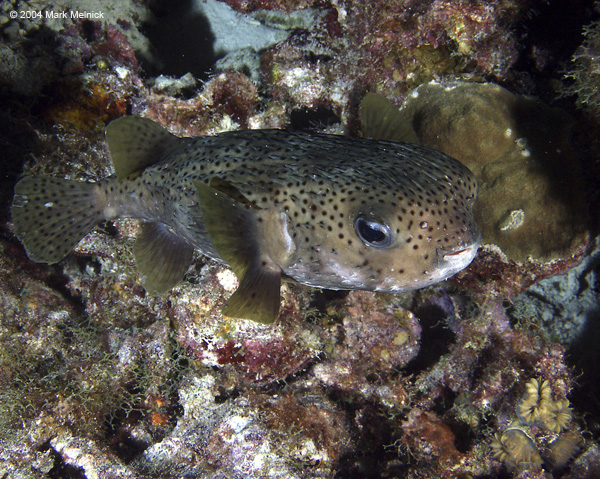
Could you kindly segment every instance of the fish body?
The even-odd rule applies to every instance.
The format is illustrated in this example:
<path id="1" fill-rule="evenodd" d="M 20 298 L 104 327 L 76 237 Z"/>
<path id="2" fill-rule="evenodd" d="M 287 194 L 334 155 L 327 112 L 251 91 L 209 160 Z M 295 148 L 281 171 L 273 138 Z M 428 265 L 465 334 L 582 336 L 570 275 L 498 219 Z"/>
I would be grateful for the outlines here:
<path id="1" fill-rule="evenodd" d="M 472 173 L 458 161 L 438 151 L 413 144 L 279 130 L 253 130 L 226 132 L 212 137 L 177 138 L 149 120 L 126 116 L 109 124 L 106 137 L 117 174 L 95 183 L 81 183 L 45 177 L 24 177 L 16 186 L 12 210 L 16 233 L 33 260 L 52 263 L 60 260 L 100 221 L 122 217 L 140 218 L 143 223 L 134 247 L 135 258 L 148 290 L 164 293 L 182 279 L 191 262 L 194 248 L 214 259 L 229 264 L 241 282 L 223 313 L 270 323 L 278 316 L 280 279 L 284 276 L 311 286 L 330 289 L 383 291 L 395 293 L 420 288 L 446 279 L 467 266 L 475 255 L 480 236 L 471 211 L 478 187 Z"/>

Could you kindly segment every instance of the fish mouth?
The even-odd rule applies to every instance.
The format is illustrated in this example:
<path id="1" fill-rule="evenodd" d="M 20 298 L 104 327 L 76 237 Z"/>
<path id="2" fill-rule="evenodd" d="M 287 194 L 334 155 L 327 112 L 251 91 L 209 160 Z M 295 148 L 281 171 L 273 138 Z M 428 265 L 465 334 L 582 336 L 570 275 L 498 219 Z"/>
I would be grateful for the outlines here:
<path id="1" fill-rule="evenodd" d="M 476 255 L 478 249 L 479 243 L 477 242 L 467 246 L 462 246 L 457 249 L 447 253 L 438 250 L 439 259 L 438 265 L 431 275 L 430 280 L 431 280 L 430 284 L 445 280 L 459 272 L 468 266 L 472 262 Z"/>
<path id="2" fill-rule="evenodd" d="M 464 248 L 444 255 L 444 259 L 448 257 L 454 256 L 463 255 L 464 253 L 471 252 L 473 248 L 471 247 L 467 247 L 469 248 Z"/>
<path id="3" fill-rule="evenodd" d="M 478 249 L 479 244 L 478 242 L 465 247 L 461 248 L 451 252 L 445 254 L 442 258 L 444 265 L 450 270 L 454 270 L 458 271 L 466 267 L 474 258 L 476 254 Z"/>
<path id="4" fill-rule="evenodd" d="M 457 245 L 455 250 L 448 252 L 441 252 L 441 261 L 446 269 L 453 272 L 453 274 L 467 267 L 473 260 L 476 256 L 481 239 L 481 233 L 478 228 L 473 228 L 472 235 L 469 239 L 461 244 Z"/>

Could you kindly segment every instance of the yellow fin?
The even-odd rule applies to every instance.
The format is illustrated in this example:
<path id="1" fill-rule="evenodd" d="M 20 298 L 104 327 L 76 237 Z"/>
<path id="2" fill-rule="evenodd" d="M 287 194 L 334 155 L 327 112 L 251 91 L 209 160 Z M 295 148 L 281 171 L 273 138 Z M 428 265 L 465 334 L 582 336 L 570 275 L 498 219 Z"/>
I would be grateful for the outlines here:
<path id="1" fill-rule="evenodd" d="M 229 299 L 223 309 L 223 314 L 230 317 L 248 319 L 265 324 L 272 324 L 277 318 L 279 313 L 280 301 L 281 270 L 271 263 L 268 268 L 257 258 L 249 266 L 245 275 L 241 278 L 239 287 Z"/>
<path id="2" fill-rule="evenodd" d="M 267 324 L 274 322 L 278 316 L 280 301 L 281 269 L 263 250 L 258 223 L 258 212 L 235 201 L 227 195 L 199 181 L 195 182 L 202 215 L 201 221 L 205 224 L 211 243 L 221 258 L 230 265 L 239 280 L 240 285 L 224 307 L 223 313 L 228 316 L 256 321 Z"/>
<path id="3" fill-rule="evenodd" d="M 106 127 L 106 139 L 115 171 L 119 180 L 140 172 L 152 165 L 164 159 L 166 152 L 173 147 L 180 139 L 173 135 L 153 121 L 137 116 L 126 116 L 113 121 Z"/>
<path id="4" fill-rule="evenodd" d="M 146 222 L 141 225 L 141 230 L 137 238 L 133 249 L 137 268 L 143 276 L 144 286 L 150 293 L 159 294 L 167 292 L 182 280 L 193 259 L 193 247 L 182 238 L 169 230 L 166 225 L 156 222 Z"/>
<path id="5" fill-rule="evenodd" d="M 363 137 L 379 140 L 386 140 L 403 142 L 416 144 L 420 142 L 412 126 L 402 111 L 397 108 L 391 101 L 380 95 L 372 93 L 368 93 L 361 103 L 359 111 L 361 122 Z"/>

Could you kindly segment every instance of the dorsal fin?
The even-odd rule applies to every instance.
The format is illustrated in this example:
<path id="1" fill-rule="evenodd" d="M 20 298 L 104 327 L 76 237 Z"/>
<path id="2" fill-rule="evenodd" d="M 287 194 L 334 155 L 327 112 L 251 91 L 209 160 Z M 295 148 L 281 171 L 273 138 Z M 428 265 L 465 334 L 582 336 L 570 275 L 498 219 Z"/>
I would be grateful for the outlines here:
<path id="1" fill-rule="evenodd" d="M 153 121 L 137 116 L 126 116 L 113 121 L 106 127 L 106 138 L 112 160 L 118 179 L 122 179 L 139 172 L 163 159 L 165 154 L 179 139 Z"/>
<path id="2" fill-rule="evenodd" d="M 372 93 L 368 93 L 361 103 L 359 111 L 361 122 L 363 137 L 379 140 L 385 140 L 398 141 L 410 143 L 419 143 L 418 138 L 412 126 L 406 117 L 393 103 L 381 95 Z"/>

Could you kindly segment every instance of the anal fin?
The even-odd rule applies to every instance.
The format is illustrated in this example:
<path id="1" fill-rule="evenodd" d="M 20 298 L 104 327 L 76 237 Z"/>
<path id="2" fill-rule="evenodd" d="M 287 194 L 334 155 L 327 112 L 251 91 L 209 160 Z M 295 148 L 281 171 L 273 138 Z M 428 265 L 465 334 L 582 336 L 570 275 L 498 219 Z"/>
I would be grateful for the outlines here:
<path id="1" fill-rule="evenodd" d="M 150 293 L 161 294 L 167 292 L 182 280 L 193 259 L 193 247 L 182 238 L 169 230 L 166 225 L 156 222 L 144 222 L 133 248 L 136 264 L 144 280 L 144 286 Z"/>

